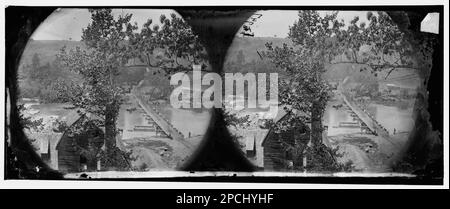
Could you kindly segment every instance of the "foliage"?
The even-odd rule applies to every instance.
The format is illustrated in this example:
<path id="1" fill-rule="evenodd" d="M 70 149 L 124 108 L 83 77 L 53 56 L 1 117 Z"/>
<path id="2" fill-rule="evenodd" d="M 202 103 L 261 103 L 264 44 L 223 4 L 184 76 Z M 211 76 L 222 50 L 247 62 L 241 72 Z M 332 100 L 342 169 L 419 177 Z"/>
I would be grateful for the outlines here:
<path id="1" fill-rule="evenodd" d="M 389 76 L 391 72 L 397 69 L 404 68 L 412 69 L 420 72 L 421 70 L 429 68 L 433 49 L 435 43 L 434 39 L 426 36 L 418 37 L 414 37 L 410 32 L 403 30 L 394 22 L 387 13 L 383 12 L 372 13 L 368 12 L 366 17 L 369 21 L 368 26 L 363 23 L 358 23 L 360 17 L 356 17 L 351 21 L 346 30 L 339 30 L 336 34 L 336 42 L 339 43 L 338 51 L 345 54 L 346 59 L 335 60 L 331 63 L 349 63 L 362 65 L 363 69 L 370 70 L 376 77 L 378 72 L 388 69 L 388 73 L 385 78 Z"/>
<path id="2" fill-rule="evenodd" d="M 59 94 L 79 109 L 80 114 L 90 113 L 102 118 L 96 121 L 97 125 L 105 127 L 104 143 L 106 148 L 105 155 L 113 159 L 112 155 L 121 153 L 115 148 L 116 126 L 116 121 L 123 94 L 122 89 L 115 85 L 114 80 L 114 76 L 118 74 L 120 66 L 127 62 L 129 58 L 129 47 L 125 41 L 137 28 L 129 23 L 131 15 L 120 16 L 116 19 L 113 17 L 111 9 L 90 9 L 92 22 L 82 31 L 82 40 L 88 48 L 82 50 L 80 46 L 68 51 L 63 47 L 57 56 L 59 61 L 67 68 L 71 71 L 81 76 L 82 80 L 78 83 L 71 83 L 70 85 L 56 84 Z M 118 160 L 115 166 L 113 162 L 107 165 L 120 170 L 122 164 Z M 93 152 L 90 156 L 97 157 L 97 150 L 88 148 L 84 148 Z"/>
<path id="3" fill-rule="evenodd" d="M 39 131 L 43 129 L 43 118 L 41 118 L 37 120 L 32 120 L 32 118 L 30 117 L 26 117 L 24 114 L 25 108 L 23 104 L 19 104 L 18 107 L 19 117 L 21 125 L 23 128 L 35 131 Z"/>
<path id="4" fill-rule="evenodd" d="M 205 68 L 205 61 L 207 57 L 206 51 L 201 44 L 198 36 L 194 34 L 189 24 L 180 17 L 172 13 L 168 19 L 165 15 L 160 15 L 160 20 L 161 26 L 157 25 L 152 25 L 153 20 L 149 19 L 143 26 L 140 33 L 135 33 L 130 36 L 129 42 L 133 57 L 139 57 L 147 66 L 161 68 L 166 75 L 180 71 L 187 71 L 191 70 L 193 64 L 203 64 Z"/>
<path id="5" fill-rule="evenodd" d="M 70 128 L 65 121 L 62 121 L 58 119 L 56 119 L 53 123 L 52 125 L 53 129 L 54 132 L 59 133 L 63 133 Z"/>
<path id="6" fill-rule="evenodd" d="M 145 73 L 143 81 L 141 85 L 137 87 L 139 91 L 143 94 L 149 95 L 152 100 L 167 99 L 171 93 L 173 89 L 173 86 L 168 85 L 170 84 L 165 76 L 158 73 L 152 74 L 155 72 L 148 72 L 150 73 Z M 142 75 L 141 78 L 142 80 Z"/>
<path id="7" fill-rule="evenodd" d="M 334 148 L 328 147 L 323 144 L 318 145 L 320 146 L 308 147 L 306 150 L 305 154 L 307 158 L 307 166 L 304 168 L 309 171 L 325 172 L 348 172 L 354 169 L 352 161 L 348 161 L 344 163 L 339 163 L 337 158 L 342 157 L 343 154 L 339 153 L 338 148 Z"/>
<path id="8" fill-rule="evenodd" d="M 359 74 L 355 76 L 354 80 L 358 83 L 357 84 L 354 88 L 356 91 L 356 97 L 365 96 L 371 97 L 373 98 L 377 96 L 378 96 L 379 88 L 379 83 L 377 79 L 371 74 Z"/>
<path id="9" fill-rule="evenodd" d="M 285 43 L 289 46 L 291 46 L 292 42 L 290 39 L 286 38 L 260 37 L 244 37 L 234 36 L 232 45 L 227 50 L 227 54 L 224 65 L 226 66 L 233 62 L 237 63 L 238 54 L 240 50 L 244 56 L 245 60 L 244 64 L 254 62 L 261 61 L 265 61 L 264 57 L 260 56 L 262 51 L 266 50 L 265 43 L 270 42 L 275 46 L 282 46 L 283 43 Z"/>
<path id="10" fill-rule="evenodd" d="M 385 12 L 378 12 L 376 16 L 370 12 L 366 15 L 369 21 L 367 26 L 363 23 L 358 23 L 360 17 L 356 17 L 345 27 L 343 20 L 337 20 L 337 12 L 330 12 L 321 16 L 318 11 L 299 11 L 298 18 L 290 28 L 288 36 L 295 45 L 290 48 L 286 43 L 281 47 L 273 47 L 271 43 L 266 44 L 267 50 L 264 54 L 281 70 L 286 72 L 288 76 L 280 81 L 279 87 L 280 103 L 288 111 L 297 111 L 306 113 L 310 115 L 311 129 L 312 154 L 317 162 L 313 164 L 319 169 L 331 169 L 332 164 L 326 162 L 337 162 L 327 159 L 321 140 L 322 136 L 322 129 L 321 120 L 325 107 L 330 95 L 330 86 L 321 78 L 329 65 L 341 63 L 349 63 L 361 65 L 363 69 L 367 69 L 375 75 L 382 70 L 393 70 L 401 68 L 416 68 L 421 64 L 417 58 L 418 54 L 422 57 L 429 56 L 429 42 L 425 41 L 422 43 L 422 50 L 417 50 L 418 43 L 406 36 L 390 18 Z M 308 117 L 301 118 L 296 122 L 308 123 Z M 294 128 L 297 124 L 289 123 L 286 128 Z"/>
<path id="11" fill-rule="evenodd" d="M 250 120 L 248 115 L 240 117 L 235 113 L 230 112 L 232 111 L 227 111 L 223 106 L 222 110 L 224 122 L 228 128 L 232 127 L 240 129 L 244 129 L 248 128 L 251 124 L 252 121 Z M 241 144 L 238 140 L 242 137 L 238 134 L 230 133 L 231 140 L 233 141 L 233 144 L 237 146 L 241 152 L 243 152 L 242 149 L 246 145 Z M 241 153 L 244 154 L 246 154 L 245 153 Z"/>
<path id="12" fill-rule="evenodd" d="M 128 14 L 114 18 L 111 9 L 90 9 L 92 22 L 82 31 L 82 40 L 87 48 L 83 49 L 79 47 L 69 50 L 63 47 L 58 55 L 58 61 L 71 71 L 81 76 L 81 82 L 67 85 L 60 83 L 55 84 L 55 89 L 58 89 L 58 95 L 71 103 L 83 114 L 93 114 L 101 118 L 95 124 L 105 127 L 105 150 L 100 151 L 89 148 L 84 149 L 93 154 L 87 156 L 99 157 L 106 169 L 131 169 L 129 163 L 131 159 L 130 153 L 120 150 L 116 145 L 116 136 L 118 132 L 116 125 L 119 110 L 124 98 L 124 89 L 116 82 L 121 69 L 130 59 L 138 57 L 144 60 L 147 66 L 160 68 L 167 73 L 191 69 L 193 63 L 201 63 L 205 57 L 205 52 L 198 40 L 197 36 L 193 34 L 188 24 L 174 14 L 169 19 L 162 15 L 160 19 L 161 27 L 156 25 L 151 27 L 152 22 L 151 18 L 143 26 L 140 32 L 137 32 L 138 26 L 130 23 L 132 15 Z"/>
<path id="13" fill-rule="evenodd" d="M 23 104 L 19 104 L 18 107 L 19 117 L 19 121 L 22 128 L 37 132 L 41 131 L 44 129 L 43 118 L 37 119 L 39 120 L 34 120 L 30 117 L 25 116 L 24 114 L 25 108 Z M 28 142 L 33 143 L 37 140 L 27 137 L 28 141 Z M 37 148 L 33 146 L 35 150 Z"/>
<path id="14" fill-rule="evenodd" d="M 100 161 L 102 166 L 109 169 L 113 168 L 115 170 L 131 170 L 132 168 L 131 161 L 136 159 L 132 157 L 132 151 L 124 151 L 120 149 L 117 147 L 113 147 L 112 149 L 105 153 L 102 149 L 100 152 Z"/>
<path id="15" fill-rule="evenodd" d="M 224 121 L 227 126 L 229 126 L 245 128 L 249 126 L 250 126 L 251 120 L 250 122 L 249 117 L 248 115 L 241 117 L 240 117 L 235 114 L 228 111 L 224 111 Z"/>
<path id="16" fill-rule="evenodd" d="M 325 66 L 327 61 L 331 60 L 333 55 L 338 53 L 337 48 L 330 41 L 331 36 L 336 33 L 344 24 L 336 20 L 337 13 L 328 14 L 323 17 L 316 11 L 299 11 L 299 18 L 290 29 L 288 36 L 294 44 L 294 47 L 289 47 L 286 43 L 281 47 L 273 47 L 271 43 L 266 44 L 267 50 L 264 54 L 274 63 L 277 68 L 285 72 L 287 76 L 279 81 L 279 97 L 280 105 L 284 107 L 288 112 L 295 110 L 310 115 L 311 125 L 311 141 L 316 145 L 321 143 L 321 137 L 322 129 L 321 120 L 325 106 L 330 96 L 330 87 L 326 81 L 322 78 L 322 74 L 326 71 Z M 307 123 L 305 116 L 302 120 L 296 120 L 300 123 Z M 292 128 L 299 125 L 294 123 L 292 124 L 287 124 L 287 126 Z"/>
<path id="17" fill-rule="evenodd" d="M 52 103 L 65 102 L 56 96 L 58 92 L 54 90 L 55 80 L 59 82 L 65 83 L 72 80 L 71 76 L 65 71 L 59 69 L 59 63 L 55 61 L 51 63 L 48 62 L 42 66 L 39 56 L 36 52 L 33 56 L 32 63 L 31 65 L 23 65 L 19 72 L 19 76 L 20 96 L 27 98 L 39 98 L 41 102 L 46 103 Z"/>

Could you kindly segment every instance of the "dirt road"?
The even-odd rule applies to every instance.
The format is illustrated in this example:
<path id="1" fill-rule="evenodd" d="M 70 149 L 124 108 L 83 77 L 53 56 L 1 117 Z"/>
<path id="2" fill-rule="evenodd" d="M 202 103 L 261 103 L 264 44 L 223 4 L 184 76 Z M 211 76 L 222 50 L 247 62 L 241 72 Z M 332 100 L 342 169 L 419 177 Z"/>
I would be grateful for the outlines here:
<path id="1" fill-rule="evenodd" d="M 344 155 L 339 159 L 343 164 L 349 160 L 352 161 L 356 171 L 369 172 L 391 172 L 390 166 L 397 158 L 406 141 L 407 135 L 401 136 L 399 134 L 395 143 L 387 140 L 380 136 L 376 136 L 367 134 L 350 134 L 346 135 L 343 135 L 328 137 L 328 140 L 333 147 L 339 147 L 339 152 Z"/>

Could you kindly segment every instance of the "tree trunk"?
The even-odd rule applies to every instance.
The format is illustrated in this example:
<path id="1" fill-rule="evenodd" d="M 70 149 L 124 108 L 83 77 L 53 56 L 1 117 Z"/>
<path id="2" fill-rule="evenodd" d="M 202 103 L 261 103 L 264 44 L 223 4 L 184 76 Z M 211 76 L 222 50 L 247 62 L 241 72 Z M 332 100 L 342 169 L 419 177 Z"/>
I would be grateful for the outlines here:
<path id="1" fill-rule="evenodd" d="M 322 110 L 320 105 L 319 102 L 315 101 L 312 106 L 311 111 L 311 141 L 313 146 L 320 145 L 322 142 Z"/>
<path id="2" fill-rule="evenodd" d="M 114 111 L 115 111 L 113 105 L 107 105 L 106 107 L 105 120 L 105 142 L 106 152 L 110 151 L 110 150 L 116 146 L 116 138 L 115 140 L 116 134 L 116 115 Z"/>

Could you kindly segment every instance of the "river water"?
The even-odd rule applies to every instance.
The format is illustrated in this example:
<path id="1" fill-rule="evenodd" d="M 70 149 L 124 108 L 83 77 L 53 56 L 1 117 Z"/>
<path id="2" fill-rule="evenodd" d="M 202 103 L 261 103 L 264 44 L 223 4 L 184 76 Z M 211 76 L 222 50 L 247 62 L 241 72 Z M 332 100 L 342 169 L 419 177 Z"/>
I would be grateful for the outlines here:
<path id="1" fill-rule="evenodd" d="M 377 121 L 388 130 L 389 134 L 394 134 L 394 128 L 396 133 L 405 132 L 410 132 L 414 125 L 413 112 L 413 108 L 408 108 L 402 109 L 398 107 L 394 106 L 387 106 L 379 104 L 369 104 L 368 111 L 373 115 L 374 115 Z"/>
<path id="2" fill-rule="evenodd" d="M 379 123 L 388 130 L 390 135 L 394 134 L 394 128 L 396 133 L 406 132 L 410 132 L 414 125 L 413 112 L 412 108 L 401 108 L 394 106 L 388 106 L 380 104 L 369 104 L 367 111 L 374 116 Z M 331 106 L 342 103 L 339 101 L 334 101 L 329 104 L 324 115 L 325 119 L 325 124 L 328 124 L 328 136 L 332 136 L 344 134 L 349 134 L 360 133 L 361 129 L 357 127 L 342 127 L 338 125 L 342 122 L 356 122 L 351 115 L 351 114 L 345 106 L 337 109 Z"/>

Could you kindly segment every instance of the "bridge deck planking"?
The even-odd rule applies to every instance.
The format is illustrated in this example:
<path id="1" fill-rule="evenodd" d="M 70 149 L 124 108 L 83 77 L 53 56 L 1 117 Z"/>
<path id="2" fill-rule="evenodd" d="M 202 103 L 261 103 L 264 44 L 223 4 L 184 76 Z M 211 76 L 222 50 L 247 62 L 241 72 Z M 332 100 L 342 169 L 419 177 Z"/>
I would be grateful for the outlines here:
<path id="1" fill-rule="evenodd" d="M 376 133 L 384 137 L 389 137 L 389 133 L 385 130 L 371 118 L 360 108 L 356 105 L 351 103 L 343 93 L 339 93 L 339 94 L 343 99 L 346 105 L 351 109 L 353 113 L 355 113 L 360 120 L 362 120 L 371 131 Z"/>
<path id="2" fill-rule="evenodd" d="M 132 92 L 132 95 L 137 99 L 138 103 L 142 108 L 153 120 L 161 129 L 167 135 L 176 140 L 183 140 L 184 136 L 180 133 L 172 126 L 154 111 L 148 104 L 144 103 L 140 97 L 136 92 Z"/>

